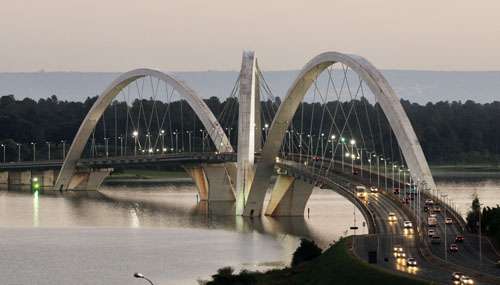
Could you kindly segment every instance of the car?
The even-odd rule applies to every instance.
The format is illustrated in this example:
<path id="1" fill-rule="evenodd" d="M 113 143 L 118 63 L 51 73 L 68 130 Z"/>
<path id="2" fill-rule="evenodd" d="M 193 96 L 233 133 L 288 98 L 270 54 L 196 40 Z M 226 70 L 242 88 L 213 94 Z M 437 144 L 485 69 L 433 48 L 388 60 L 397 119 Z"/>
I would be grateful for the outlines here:
<path id="1" fill-rule="evenodd" d="M 312 159 L 314 161 L 320 161 L 321 159 L 321 157 L 319 156 L 313 156 Z"/>
<path id="2" fill-rule="evenodd" d="M 447 217 L 446 219 L 445 217 L 445 224 L 453 224 L 453 220 L 451 218 Z"/>
<path id="3" fill-rule="evenodd" d="M 472 278 L 468 276 L 462 275 L 459 280 L 461 285 L 465 285 L 474 284 L 474 282 Z"/>
<path id="4" fill-rule="evenodd" d="M 429 214 L 429 217 L 432 218 L 437 218 L 437 215 L 435 214 Z"/>
<path id="5" fill-rule="evenodd" d="M 404 221 L 403 223 L 403 227 L 406 229 L 410 229 L 414 226 L 413 225 L 411 221 Z"/>
<path id="6" fill-rule="evenodd" d="M 395 245 L 393 248 L 393 252 L 395 257 L 398 258 L 404 258 L 406 256 L 404 252 L 403 247 L 402 247 L 399 245 Z"/>
<path id="7" fill-rule="evenodd" d="M 409 257 L 408 259 L 407 257 L 406 264 L 408 266 L 417 266 L 417 262 L 415 258 L 411 257 Z"/>
<path id="8" fill-rule="evenodd" d="M 371 186 L 370 188 L 370 192 L 373 193 L 378 193 L 378 188 L 374 186 Z"/>
<path id="9" fill-rule="evenodd" d="M 393 192 L 396 196 L 397 195 L 400 193 L 400 189 L 398 188 L 393 188 Z"/>
<path id="10" fill-rule="evenodd" d="M 441 212 L 441 207 L 439 206 L 434 206 L 432 210 L 434 213 L 438 213 Z"/>
<path id="11" fill-rule="evenodd" d="M 455 243 L 451 244 L 449 247 L 449 251 L 452 252 L 458 252 L 458 248 L 457 244 L 453 244 Z"/>
<path id="12" fill-rule="evenodd" d="M 434 203 L 435 202 L 431 199 L 426 199 L 425 201 L 425 205 L 433 205 Z"/>
<path id="13" fill-rule="evenodd" d="M 441 239 L 440 236 L 436 235 L 435 235 L 433 236 L 432 236 L 431 240 L 431 244 L 439 244 L 441 243 Z"/>
<path id="14" fill-rule="evenodd" d="M 463 243 L 464 241 L 464 236 L 460 235 L 458 235 L 457 237 L 456 235 L 455 242 L 456 243 Z"/>
<path id="15" fill-rule="evenodd" d="M 388 219 L 389 222 L 395 222 L 397 219 L 396 214 L 392 212 L 389 212 Z"/>
<path id="16" fill-rule="evenodd" d="M 453 272 L 452 275 L 452 280 L 456 280 L 459 281 L 462 276 L 463 276 L 465 275 L 461 272 Z"/>
<path id="17" fill-rule="evenodd" d="M 437 232 L 433 229 L 429 229 L 428 232 L 428 236 L 431 237 L 435 235 L 436 233 Z"/>
<path id="18" fill-rule="evenodd" d="M 352 174 L 357 176 L 358 174 L 359 176 L 359 171 L 358 170 L 354 170 L 353 169 Z"/>

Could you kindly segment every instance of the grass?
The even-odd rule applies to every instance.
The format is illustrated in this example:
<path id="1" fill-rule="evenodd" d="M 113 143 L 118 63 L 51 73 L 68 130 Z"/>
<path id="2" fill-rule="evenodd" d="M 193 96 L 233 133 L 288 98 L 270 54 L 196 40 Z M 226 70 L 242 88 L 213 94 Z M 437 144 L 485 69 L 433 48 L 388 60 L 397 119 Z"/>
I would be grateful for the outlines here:
<path id="1" fill-rule="evenodd" d="M 349 249 L 349 239 L 343 239 L 328 249 L 319 257 L 309 262 L 304 263 L 294 268 L 290 268 L 271 270 L 263 273 L 257 272 L 245 273 L 256 281 L 249 283 L 224 283 L 227 284 L 243 284 L 290 285 L 294 284 L 317 285 L 338 284 L 359 285 L 363 284 L 378 285 L 397 285 L 401 284 L 410 285 L 431 284 L 419 280 L 389 273 L 389 272 L 368 264 L 358 259 L 352 255 Z"/>
<path id="2" fill-rule="evenodd" d="M 122 172 L 113 172 L 112 175 L 107 179 L 150 179 L 171 178 L 189 178 L 186 172 L 182 171 L 163 171 L 159 170 L 137 169 L 132 169 L 130 170 L 126 170 Z"/>

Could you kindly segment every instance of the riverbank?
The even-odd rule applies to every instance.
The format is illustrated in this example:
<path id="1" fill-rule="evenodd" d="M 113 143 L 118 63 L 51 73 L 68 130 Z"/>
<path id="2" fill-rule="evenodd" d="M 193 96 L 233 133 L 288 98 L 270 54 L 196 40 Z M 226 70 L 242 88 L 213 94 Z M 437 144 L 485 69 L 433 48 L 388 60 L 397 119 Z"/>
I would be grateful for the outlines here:
<path id="1" fill-rule="evenodd" d="M 272 270 L 265 272 L 245 272 L 242 274 L 232 276 L 236 282 L 241 277 L 251 283 L 224 283 L 225 284 L 252 284 L 261 285 L 309 284 L 313 285 L 334 284 L 365 285 L 368 280 L 371 285 L 396 285 L 400 284 L 413 285 L 431 284 L 426 282 L 402 276 L 389 273 L 389 272 L 368 264 L 360 260 L 354 256 L 351 250 L 351 239 L 347 238 L 339 241 L 325 251 L 317 258 L 311 261 L 292 268 L 288 268 Z M 218 285 L 223 283 L 217 283 L 209 282 L 207 284 L 214 285 Z"/>

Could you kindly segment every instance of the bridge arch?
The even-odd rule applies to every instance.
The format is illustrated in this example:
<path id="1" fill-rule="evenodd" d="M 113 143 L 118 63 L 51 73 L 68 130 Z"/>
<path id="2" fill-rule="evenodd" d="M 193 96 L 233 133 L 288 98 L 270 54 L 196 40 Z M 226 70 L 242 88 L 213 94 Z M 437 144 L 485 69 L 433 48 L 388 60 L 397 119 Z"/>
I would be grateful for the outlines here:
<path id="1" fill-rule="evenodd" d="M 336 63 L 342 63 L 359 75 L 367 84 L 386 117 L 394 134 L 414 180 L 425 184 L 425 188 L 432 190 L 436 189 L 435 183 L 417 137 L 399 99 L 386 79 L 370 62 L 360 56 L 335 52 L 326 52 L 318 55 L 312 59 L 304 66 L 288 91 L 279 108 L 273 120 L 262 151 L 261 160 L 256 164 L 255 175 L 248 195 L 247 202 L 251 203 L 254 212 L 259 213 L 261 212 L 266 190 L 275 166 L 275 159 L 278 155 L 287 130 L 302 100 L 318 75 L 330 66 Z M 244 215 L 250 215 L 250 207 L 246 207 Z"/>
<path id="2" fill-rule="evenodd" d="M 136 80 L 148 76 L 154 77 L 167 83 L 186 101 L 196 114 L 207 131 L 218 152 L 223 153 L 233 152 L 234 151 L 227 137 L 218 121 L 207 105 L 197 94 L 197 93 L 183 82 L 168 74 L 152 69 L 135 69 L 121 75 L 112 82 L 101 94 L 93 105 L 80 126 L 67 154 L 54 186 L 56 190 L 66 190 L 75 171 L 77 162 L 80 158 L 92 131 L 107 108 L 118 94 L 127 86 Z"/>

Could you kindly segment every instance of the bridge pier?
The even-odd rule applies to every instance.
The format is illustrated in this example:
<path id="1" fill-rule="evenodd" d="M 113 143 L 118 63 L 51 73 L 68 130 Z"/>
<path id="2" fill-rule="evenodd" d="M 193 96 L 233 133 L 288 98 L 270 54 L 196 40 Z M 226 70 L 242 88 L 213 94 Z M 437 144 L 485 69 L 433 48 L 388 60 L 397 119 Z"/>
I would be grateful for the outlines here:
<path id="1" fill-rule="evenodd" d="M 0 185 L 8 185 L 9 183 L 9 172 L 7 171 L 3 171 L 1 172 L 0 173 Z"/>
<path id="2" fill-rule="evenodd" d="M 32 178 L 30 170 L 27 170 L 23 171 L 9 171 L 8 176 L 8 185 L 31 185 L 31 178 Z"/>
<path id="3" fill-rule="evenodd" d="M 199 196 L 201 201 L 234 201 L 235 199 L 234 186 L 236 167 L 235 163 L 227 163 L 223 164 L 205 164 L 194 166 L 184 166 L 184 168 L 193 180 L 198 190 Z"/>
<path id="4" fill-rule="evenodd" d="M 311 184 L 287 175 L 278 175 L 271 194 L 271 198 L 266 209 L 265 214 L 271 216 L 303 216 L 306 204 L 312 192 L 314 185 Z"/>
<path id="5" fill-rule="evenodd" d="M 96 191 L 102 184 L 105 178 L 108 177 L 113 169 L 111 168 L 106 168 L 102 169 L 93 169 L 89 171 L 83 172 L 78 172 L 73 175 L 70 180 L 69 185 L 64 189 L 71 190 Z M 53 190 L 59 190 L 58 188 Z"/>

